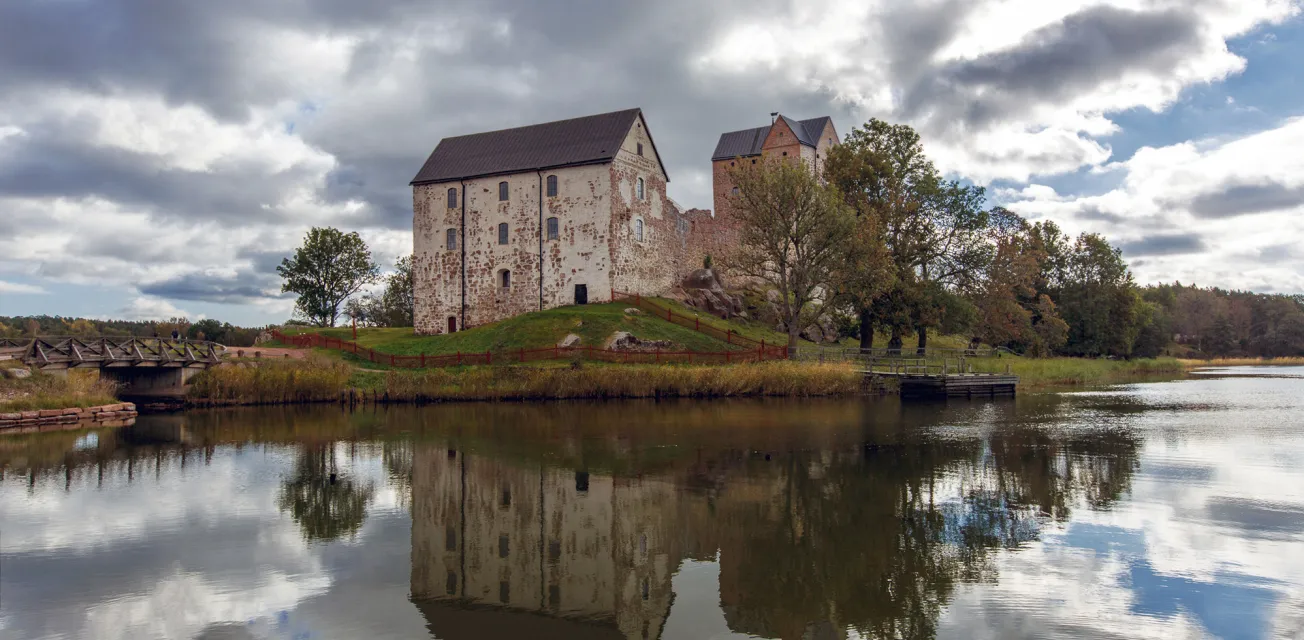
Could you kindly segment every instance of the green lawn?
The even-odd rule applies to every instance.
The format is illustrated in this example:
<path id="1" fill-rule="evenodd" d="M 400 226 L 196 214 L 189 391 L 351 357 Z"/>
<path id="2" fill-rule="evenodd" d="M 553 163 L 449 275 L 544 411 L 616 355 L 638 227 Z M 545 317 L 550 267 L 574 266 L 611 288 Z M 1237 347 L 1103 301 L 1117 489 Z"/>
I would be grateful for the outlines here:
<path id="1" fill-rule="evenodd" d="M 411 328 L 359 328 L 357 342 L 362 346 L 393 355 L 432 355 L 542 348 L 554 346 L 571 332 L 581 337 L 581 346 L 602 347 L 610 336 L 617 331 L 626 331 L 643 340 L 667 340 L 683 348 L 698 351 L 721 351 L 742 349 L 696 331 L 647 314 L 626 314 L 624 310 L 632 305 L 624 303 L 606 303 L 556 308 L 522 315 L 448 335 L 416 336 Z M 346 340 L 353 338 L 349 327 L 333 328 L 286 327 L 286 333 L 315 333 Z M 771 341 L 782 336 L 776 333 L 763 334 L 753 329 L 714 319 L 715 326 L 735 329 L 741 334 Z M 692 316 L 690 311 L 677 305 L 674 312 Z"/>

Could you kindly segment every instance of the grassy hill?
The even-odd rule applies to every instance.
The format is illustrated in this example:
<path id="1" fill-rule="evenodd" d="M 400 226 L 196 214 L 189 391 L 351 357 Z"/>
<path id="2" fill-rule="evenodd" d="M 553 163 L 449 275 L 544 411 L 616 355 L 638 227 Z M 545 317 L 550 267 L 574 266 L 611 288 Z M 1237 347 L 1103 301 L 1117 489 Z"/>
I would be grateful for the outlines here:
<path id="1" fill-rule="evenodd" d="M 625 302 L 562 307 L 529 313 L 452 334 L 429 336 L 416 336 L 411 328 L 359 328 L 357 342 L 362 346 L 384 353 L 398 355 L 435 355 L 552 347 L 572 332 L 581 337 L 581 346 L 602 347 L 614 332 L 626 331 L 643 340 L 667 340 L 684 349 L 709 352 L 736 351 L 746 349 L 666 320 L 648 312 L 625 313 L 632 306 Z M 655 299 L 655 304 L 680 316 L 694 317 L 700 315 L 702 322 L 754 340 L 776 345 L 786 344 L 788 336 L 758 322 L 738 319 L 727 321 L 697 311 L 672 300 Z M 286 327 L 287 334 L 316 333 L 337 339 L 352 340 L 351 328 Z M 969 339 L 957 336 L 932 335 L 930 339 L 930 348 L 964 348 Z M 874 346 L 887 346 L 888 334 L 878 334 Z M 840 345 L 851 348 L 860 346 L 857 340 L 845 339 Z M 914 346 L 914 336 L 908 336 L 906 347 Z M 800 346 L 813 347 L 813 343 L 802 340 Z"/>
<path id="2" fill-rule="evenodd" d="M 698 351 L 715 351 L 738 350 L 742 348 L 643 312 L 625 313 L 630 306 L 622 302 L 562 307 L 520 315 L 497 322 L 446 335 L 420 336 L 414 334 L 412 328 L 359 328 L 357 342 L 363 346 L 394 355 L 432 355 L 544 348 L 554 346 L 572 332 L 581 338 L 581 346 L 602 347 L 614 332 L 626 331 L 643 340 L 667 340 L 683 348 Z M 783 340 L 782 335 L 709 318 L 715 326 L 726 329 L 733 328 L 744 335 L 772 343 Z M 286 333 L 319 333 L 328 337 L 350 340 L 353 332 L 347 327 L 326 329 L 288 326 Z M 689 316 L 692 312 L 681 307 L 675 311 Z"/>

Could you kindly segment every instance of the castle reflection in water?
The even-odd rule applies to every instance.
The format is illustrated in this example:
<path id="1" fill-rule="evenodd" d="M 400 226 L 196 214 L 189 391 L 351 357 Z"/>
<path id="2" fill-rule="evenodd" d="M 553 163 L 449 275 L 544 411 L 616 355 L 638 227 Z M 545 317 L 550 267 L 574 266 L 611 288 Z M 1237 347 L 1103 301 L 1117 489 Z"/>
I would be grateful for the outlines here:
<path id="1" fill-rule="evenodd" d="M 984 437 L 949 439 L 922 437 L 885 444 L 836 443 L 770 455 L 743 449 L 697 450 L 695 460 L 679 460 L 652 471 L 591 472 L 548 463 L 545 456 L 460 451 L 451 443 L 417 442 L 412 452 L 412 551 L 411 596 L 437 638 L 659 638 L 674 602 L 671 578 L 685 559 L 719 561 L 719 607 L 730 630 L 765 638 L 844 639 L 851 628 L 876 637 L 927 637 L 933 634 L 939 612 L 958 583 L 994 578 L 991 550 L 1016 547 L 1036 538 L 1043 522 L 1066 517 L 1071 508 L 1105 505 L 1126 489 L 1134 466 L 1136 443 L 1128 439 L 1057 439 L 1029 431 L 1013 430 Z"/>

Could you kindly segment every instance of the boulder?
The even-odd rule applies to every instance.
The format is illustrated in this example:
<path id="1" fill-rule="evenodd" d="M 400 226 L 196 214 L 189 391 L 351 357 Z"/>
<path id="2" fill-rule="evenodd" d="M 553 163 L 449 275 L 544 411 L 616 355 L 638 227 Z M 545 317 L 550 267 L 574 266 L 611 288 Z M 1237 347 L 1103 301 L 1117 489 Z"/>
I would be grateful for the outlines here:
<path id="1" fill-rule="evenodd" d="M 643 315 L 643 311 L 637 308 L 632 307 L 628 307 L 624 309 L 624 314 L 634 316 Z"/>
<path id="2" fill-rule="evenodd" d="M 31 371 L 25 368 L 14 368 L 10 369 L 4 369 L 0 370 L 0 375 L 7 378 L 16 379 L 25 379 L 31 376 Z"/>
<path id="3" fill-rule="evenodd" d="M 674 343 L 664 340 L 641 340 L 630 333 L 621 331 L 614 333 L 608 341 L 606 348 L 613 351 L 636 352 L 670 351 L 677 347 Z"/>
<path id="4" fill-rule="evenodd" d="M 572 333 L 565 336 L 562 340 L 557 343 L 557 346 L 561 348 L 567 348 L 579 346 L 582 337 Z"/>
<path id="5" fill-rule="evenodd" d="M 839 332 L 835 321 L 826 314 L 815 324 L 808 327 L 801 332 L 800 336 L 805 339 L 818 344 L 823 343 L 836 343 L 839 338 Z"/>
<path id="6" fill-rule="evenodd" d="M 270 331 L 263 331 L 259 333 L 254 342 L 254 346 L 260 346 L 273 341 L 274 338 Z"/>

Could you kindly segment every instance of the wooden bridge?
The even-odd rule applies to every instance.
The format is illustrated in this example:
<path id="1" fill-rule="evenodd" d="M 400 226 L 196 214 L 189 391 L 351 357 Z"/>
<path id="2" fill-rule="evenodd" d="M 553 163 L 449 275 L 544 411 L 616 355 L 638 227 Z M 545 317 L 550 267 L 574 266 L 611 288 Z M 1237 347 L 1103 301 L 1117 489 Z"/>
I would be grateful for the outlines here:
<path id="1" fill-rule="evenodd" d="M 183 394 L 186 381 L 196 372 L 220 363 L 225 347 L 211 342 L 182 339 L 123 337 L 117 338 L 40 337 L 33 339 L 0 339 L 0 359 L 18 359 L 33 369 L 56 374 L 79 368 L 97 368 L 102 378 L 114 381 L 121 386 L 123 397 L 173 396 Z"/>

